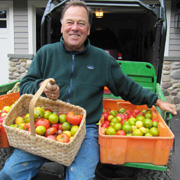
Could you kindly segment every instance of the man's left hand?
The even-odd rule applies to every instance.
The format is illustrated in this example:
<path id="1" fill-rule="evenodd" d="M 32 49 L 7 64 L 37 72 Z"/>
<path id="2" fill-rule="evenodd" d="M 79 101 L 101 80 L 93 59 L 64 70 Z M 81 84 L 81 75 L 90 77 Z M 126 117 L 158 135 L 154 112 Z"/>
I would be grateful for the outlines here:
<path id="1" fill-rule="evenodd" d="M 176 106 L 173 104 L 163 101 L 160 99 L 158 99 L 155 105 L 159 107 L 161 110 L 170 112 L 172 115 L 177 115 Z"/>

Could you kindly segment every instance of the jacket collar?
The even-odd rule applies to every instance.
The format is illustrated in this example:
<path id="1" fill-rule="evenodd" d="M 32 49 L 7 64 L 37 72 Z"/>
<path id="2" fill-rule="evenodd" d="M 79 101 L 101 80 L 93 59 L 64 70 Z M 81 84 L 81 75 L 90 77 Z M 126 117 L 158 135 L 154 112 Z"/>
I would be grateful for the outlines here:
<path id="1" fill-rule="evenodd" d="M 67 50 L 64 46 L 64 40 L 62 36 L 60 39 L 60 43 L 62 46 L 64 50 L 65 51 L 71 54 L 76 54 L 74 55 L 78 54 L 81 54 L 87 51 L 89 46 L 90 46 L 90 42 L 88 38 L 86 39 L 85 44 L 85 48 L 81 51 L 71 51 Z"/>

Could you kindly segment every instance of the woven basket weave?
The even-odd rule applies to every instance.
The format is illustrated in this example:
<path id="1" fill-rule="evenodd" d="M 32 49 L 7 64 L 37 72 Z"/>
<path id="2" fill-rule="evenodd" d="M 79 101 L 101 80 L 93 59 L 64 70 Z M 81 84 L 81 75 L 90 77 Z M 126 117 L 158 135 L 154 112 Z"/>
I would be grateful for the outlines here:
<path id="1" fill-rule="evenodd" d="M 54 101 L 44 97 L 40 97 L 44 89 L 47 84 L 52 79 L 48 79 L 44 81 L 41 87 L 34 96 L 29 94 L 25 94 L 21 96 L 15 105 L 9 112 L 3 123 L 3 125 L 7 133 L 8 140 L 10 145 L 16 148 L 23 150 L 32 154 L 40 156 L 67 166 L 71 165 L 80 148 L 81 144 L 84 139 L 86 132 L 85 124 L 86 116 L 86 112 L 83 108 L 58 100 Z M 68 143 L 61 143 L 57 141 L 35 134 L 34 117 L 34 108 L 39 106 L 43 106 L 48 109 L 52 109 L 53 112 L 60 113 L 66 113 L 70 111 L 73 111 L 79 114 L 84 115 L 80 125 L 78 130 L 73 139 Z M 31 134 L 27 131 L 11 127 L 9 125 L 13 124 L 17 116 L 26 115 L 24 114 L 30 113 L 30 122 Z"/>

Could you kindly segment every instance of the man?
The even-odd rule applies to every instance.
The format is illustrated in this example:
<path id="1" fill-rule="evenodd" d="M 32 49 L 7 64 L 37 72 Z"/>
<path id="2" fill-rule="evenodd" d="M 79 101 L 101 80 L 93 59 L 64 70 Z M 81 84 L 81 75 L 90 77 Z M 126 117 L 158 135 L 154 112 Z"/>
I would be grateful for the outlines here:
<path id="1" fill-rule="evenodd" d="M 20 93 L 35 93 L 44 80 L 48 78 L 54 78 L 54 82 L 47 85 L 44 91 L 45 96 L 51 99 L 55 100 L 58 98 L 62 100 L 85 108 L 87 112 L 86 127 L 86 136 L 78 153 L 74 161 L 71 166 L 67 167 L 66 176 L 66 180 L 93 180 L 95 171 L 99 158 L 98 131 L 98 127 L 96 124 L 99 120 L 101 116 L 103 107 L 102 103 L 104 86 L 107 86 L 115 96 L 121 96 L 124 100 L 128 100 L 135 104 L 147 104 L 150 108 L 154 103 L 163 110 L 166 110 L 175 115 L 176 113 L 176 107 L 173 105 L 158 99 L 157 95 L 148 90 L 144 89 L 139 85 L 135 83 L 123 73 L 116 60 L 104 51 L 91 45 L 87 37 L 90 33 L 91 17 L 91 11 L 82 1 L 76 0 L 67 3 L 62 12 L 61 21 L 62 25 L 61 30 L 63 37 L 60 42 L 43 46 L 37 53 L 26 76 L 22 80 L 20 88 Z M 36 156 L 30 154 L 16 149 L 11 157 L 7 161 L 4 168 L 0 173 L 0 179 L 3 180 L 13 179 L 20 180 L 28 180 L 35 176 L 46 159 Z"/>

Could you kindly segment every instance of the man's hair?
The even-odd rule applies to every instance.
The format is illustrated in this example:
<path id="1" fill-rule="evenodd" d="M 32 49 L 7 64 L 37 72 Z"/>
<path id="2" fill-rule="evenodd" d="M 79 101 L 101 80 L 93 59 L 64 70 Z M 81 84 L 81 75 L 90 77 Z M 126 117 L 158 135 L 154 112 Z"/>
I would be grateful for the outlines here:
<path id="1" fill-rule="evenodd" d="M 67 9 L 72 6 L 80 6 L 85 8 L 87 12 L 89 23 L 90 27 L 92 23 L 92 14 L 93 16 L 92 12 L 91 8 L 90 8 L 86 5 L 84 1 L 78 0 L 71 0 L 67 2 L 66 3 L 61 13 L 61 20 L 60 18 L 61 22 Z"/>

